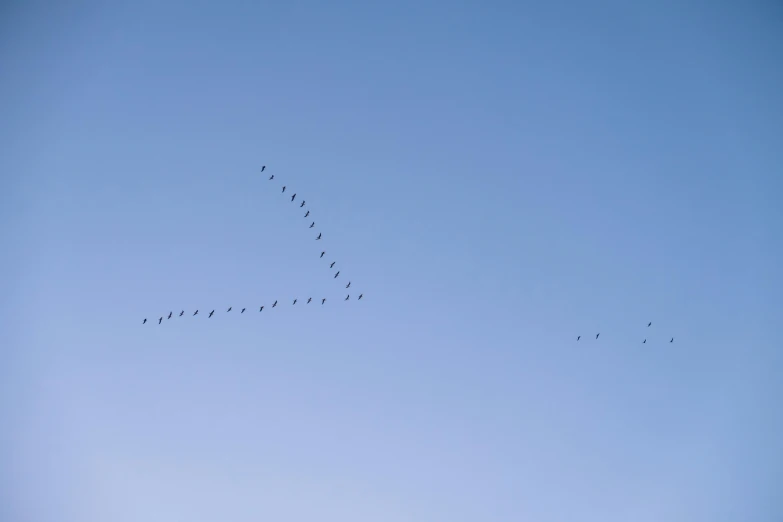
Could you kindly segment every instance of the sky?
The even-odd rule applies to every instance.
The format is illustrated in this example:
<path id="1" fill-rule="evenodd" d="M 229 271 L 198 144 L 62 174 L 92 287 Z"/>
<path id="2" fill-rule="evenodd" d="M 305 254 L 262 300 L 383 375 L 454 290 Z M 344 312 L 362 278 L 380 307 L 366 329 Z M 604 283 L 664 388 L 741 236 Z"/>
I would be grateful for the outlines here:
<path id="1" fill-rule="evenodd" d="M 0 519 L 35 521 L 438 521 L 779 521 L 783 515 L 783 355 L 780 342 L 783 240 L 783 9 L 777 2 L 313 2 L 140 2 L 119 6 L 4 2 L 0 12 Z M 286 195 L 296 192 L 312 213 L 315 229 Z"/>

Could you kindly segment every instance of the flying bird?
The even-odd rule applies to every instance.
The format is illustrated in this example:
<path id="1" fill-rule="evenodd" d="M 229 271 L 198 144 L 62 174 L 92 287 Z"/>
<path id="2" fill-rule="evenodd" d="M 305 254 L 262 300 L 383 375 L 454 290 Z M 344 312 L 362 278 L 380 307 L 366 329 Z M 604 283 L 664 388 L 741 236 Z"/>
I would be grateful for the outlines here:
<path id="1" fill-rule="evenodd" d="M 305 218 L 309 216 L 310 211 L 308 210 L 305 215 L 304 218 L 305 216 Z"/>
<path id="2" fill-rule="evenodd" d="M 306 304 L 309 304 L 312 300 L 311 296 L 310 299 L 309 297 Z"/>
<path id="3" fill-rule="evenodd" d="M 294 306 L 296 304 L 297 300 L 298 299 L 294 299 L 293 304 Z"/>
<path id="4" fill-rule="evenodd" d="M 274 179 L 274 175 L 271 175 L 269 179 L 269 180 L 273 180 Z"/>
<path id="5" fill-rule="evenodd" d="M 262 312 L 264 307 L 265 306 L 261 306 L 259 310 L 259 312 Z"/>
<path id="6" fill-rule="evenodd" d="M 320 240 L 321 239 L 322 233 L 319 233 L 319 235 L 316 239 L 316 240 Z"/>
<path id="7" fill-rule="evenodd" d="M 227 311 L 228 312 L 230 312 L 232 309 L 232 307 L 229 307 Z"/>
<path id="8" fill-rule="evenodd" d="M 322 305 L 325 303 L 326 299 L 327 298 L 323 298 L 322 301 Z"/>
<path id="9" fill-rule="evenodd" d="M 142 324 L 146 324 L 147 320 L 146 318 L 144 319 Z"/>
<path id="10" fill-rule="evenodd" d="M 211 317 L 214 313 L 215 310 L 213 309 L 210 313 L 208 317 L 208 318 L 212 318 Z"/>
<path id="11" fill-rule="evenodd" d="M 359 295 L 358 300 L 361 300 L 363 295 L 364 294 L 360 294 L 360 297 Z"/>
<path id="12" fill-rule="evenodd" d="M 672 337 L 670 341 L 670 343 L 673 343 L 674 338 Z"/>
<path id="13" fill-rule="evenodd" d="M 173 312 L 170 311 L 169 315 L 168 315 L 167 319 L 170 319 L 172 317 L 173 313 Z"/>
<path id="14" fill-rule="evenodd" d="M 345 299 L 345 301 L 349 300 L 350 294 L 348 294 Z"/>
<path id="15" fill-rule="evenodd" d="M 321 259 L 325 254 L 325 251 L 322 251 L 321 255 L 320 256 Z"/>
<path id="16" fill-rule="evenodd" d="M 646 344 L 646 339 L 644 339 L 643 344 Z"/>
<path id="17" fill-rule="evenodd" d="M 330 268 L 334 268 L 333 267 L 336 262 L 332 262 L 330 265 Z"/>
<path id="18" fill-rule="evenodd" d="M 160 317 L 159 320 L 159 324 L 161 324 L 163 317 Z"/>
<path id="19" fill-rule="evenodd" d="M 650 327 L 652 323 L 650 321 L 647 326 L 648 327 Z"/>
<path id="20" fill-rule="evenodd" d="M 349 288 L 350 288 L 351 282 L 349 281 L 350 282 L 346 285 L 346 289 Z"/>
<path id="21" fill-rule="evenodd" d="M 183 309 L 179 315 L 179 317 L 183 316 L 184 315 L 184 311 Z"/>
<path id="22" fill-rule="evenodd" d="M 291 202 L 293 202 L 296 196 L 296 193 L 294 193 L 291 197 Z"/>
<path id="23" fill-rule="evenodd" d="M 193 315 L 194 316 L 198 314 L 198 310 L 197 309 Z"/>
<path id="24" fill-rule="evenodd" d="M 261 172 L 263 172 L 264 171 L 266 167 L 264 166 L 262 166 Z"/>
<path id="25" fill-rule="evenodd" d="M 310 226 L 309 228 L 313 228 L 315 224 L 315 222 L 313 221 Z"/>
<path id="26" fill-rule="evenodd" d="M 285 192 L 286 186 L 283 186 L 282 189 L 283 194 Z"/>
<path id="27" fill-rule="evenodd" d="M 303 200 L 300 205 L 300 209 L 301 208 L 305 206 L 305 200 Z"/>
<path id="28" fill-rule="evenodd" d="M 246 308 L 243 308 L 240 313 L 244 313 L 245 309 Z"/>
<path id="29" fill-rule="evenodd" d="M 582 336 L 578 336 L 577 339 L 577 341 L 579 341 L 581 337 Z"/>
<path id="30" fill-rule="evenodd" d="M 334 278 L 337 278 L 339 276 L 340 272 L 339 270 L 335 275 Z"/>
<path id="31" fill-rule="evenodd" d="M 597 340 L 600 334 L 599 332 L 596 336 L 596 338 Z"/>
<path id="32" fill-rule="evenodd" d="M 277 300 L 273 303 L 272 307 L 276 307 L 278 301 Z"/>

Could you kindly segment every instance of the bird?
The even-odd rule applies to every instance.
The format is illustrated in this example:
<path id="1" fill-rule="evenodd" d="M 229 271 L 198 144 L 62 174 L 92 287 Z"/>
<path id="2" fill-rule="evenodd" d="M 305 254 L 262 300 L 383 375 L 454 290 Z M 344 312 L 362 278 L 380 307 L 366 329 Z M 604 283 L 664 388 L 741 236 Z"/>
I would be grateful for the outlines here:
<path id="1" fill-rule="evenodd" d="M 273 303 L 272 307 L 276 307 L 278 301 L 277 300 Z"/>
<path id="2" fill-rule="evenodd" d="M 320 256 L 321 259 L 325 254 L 325 251 L 322 251 L 321 255 Z"/>
<path id="3" fill-rule="evenodd" d="M 348 294 L 345 299 L 345 301 L 349 300 L 350 294 Z"/>
<path id="4" fill-rule="evenodd" d="M 282 189 L 283 194 L 285 192 L 286 186 L 283 186 Z"/>
<path id="5" fill-rule="evenodd" d="M 652 323 L 650 321 L 647 326 L 648 327 L 650 327 Z"/>
<path id="6" fill-rule="evenodd" d="M 263 172 L 264 171 L 266 167 L 264 166 L 262 166 L 261 172 Z"/>
<path id="7" fill-rule="evenodd" d="M 332 262 L 330 265 L 330 268 L 334 268 L 332 267 L 334 266 L 336 262 Z"/>
<path id="8" fill-rule="evenodd" d="M 198 310 L 197 309 L 193 315 L 194 316 L 198 314 Z"/>
<path id="9" fill-rule="evenodd" d="M 350 288 L 351 282 L 349 281 L 350 282 L 346 285 L 346 289 L 349 288 Z"/>
<path id="10" fill-rule="evenodd" d="M 305 206 L 305 200 L 303 200 L 300 205 L 300 209 L 301 208 Z"/>
<path id="11" fill-rule="evenodd" d="M 293 202 L 296 196 L 296 193 L 294 193 L 291 197 L 291 202 Z"/>
<path id="12" fill-rule="evenodd" d="M 309 228 L 313 228 L 315 224 L 315 222 L 313 221 L 310 226 Z"/>
<path id="13" fill-rule="evenodd" d="M 319 235 L 316 239 L 316 240 L 320 240 L 322 235 L 320 232 Z"/>
<path id="14" fill-rule="evenodd" d="M 646 344 L 646 339 L 644 339 L 643 344 Z"/>
<path id="15" fill-rule="evenodd" d="M 312 300 L 311 296 L 310 299 L 309 297 L 306 304 L 309 304 Z"/>
<path id="16" fill-rule="evenodd" d="M 229 307 L 227 311 L 228 312 L 230 312 L 232 309 L 232 307 Z"/>
<path id="17" fill-rule="evenodd" d="M 335 275 L 334 278 L 337 278 L 339 276 L 340 272 L 339 270 Z"/>
<path id="18" fill-rule="evenodd" d="M 144 319 L 142 324 L 146 324 L 147 320 L 146 318 Z"/>
<path id="19" fill-rule="evenodd" d="M 305 216 L 305 218 L 309 216 L 310 211 L 308 210 L 305 215 L 304 218 Z"/>
<path id="20" fill-rule="evenodd" d="M 360 297 L 359 295 L 358 300 L 361 300 L 363 295 L 364 294 L 360 294 Z"/>
<path id="21" fill-rule="evenodd" d="M 213 309 L 210 313 L 208 317 L 208 318 L 212 318 L 211 317 L 214 313 L 215 310 Z"/>
<path id="22" fill-rule="evenodd" d="M 184 315 L 184 311 L 183 309 L 179 315 L 180 317 Z"/>
<path id="23" fill-rule="evenodd" d="M 168 315 L 167 319 L 170 319 L 172 317 L 173 313 L 173 312 L 170 311 L 169 315 Z"/>
<path id="24" fill-rule="evenodd" d="M 274 179 L 274 175 L 271 175 L 269 179 L 269 180 L 273 180 Z"/>
<path id="25" fill-rule="evenodd" d="M 293 304 L 294 306 L 296 304 L 297 300 L 298 299 L 294 299 Z"/>
<path id="26" fill-rule="evenodd" d="M 579 341 L 581 337 L 582 336 L 578 336 L 577 339 L 577 341 Z"/>
<path id="27" fill-rule="evenodd" d="M 599 332 L 596 336 L 596 338 L 597 340 L 600 334 Z"/>
<path id="28" fill-rule="evenodd" d="M 673 343 L 674 338 L 672 337 L 670 341 L 670 343 Z"/>
<path id="29" fill-rule="evenodd" d="M 326 299 L 327 298 L 323 298 L 322 301 L 322 305 L 325 303 Z"/>
<path id="30" fill-rule="evenodd" d="M 264 307 L 265 306 L 261 306 L 259 310 L 259 312 L 262 312 Z"/>
<path id="31" fill-rule="evenodd" d="M 163 317 L 160 317 L 159 320 L 159 324 L 161 324 Z"/>
<path id="32" fill-rule="evenodd" d="M 240 313 L 244 313 L 245 309 L 246 308 L 243 308 Z"/>

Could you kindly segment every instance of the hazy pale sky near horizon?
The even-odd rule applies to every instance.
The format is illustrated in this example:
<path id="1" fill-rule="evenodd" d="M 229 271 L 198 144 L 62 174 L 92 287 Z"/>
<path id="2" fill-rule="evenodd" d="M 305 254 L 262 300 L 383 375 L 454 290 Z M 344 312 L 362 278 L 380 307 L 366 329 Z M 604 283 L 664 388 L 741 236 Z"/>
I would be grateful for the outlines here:
<path id="1" fill-rule="evenodd" d="M 780 342 L 783 236 L 783 8 L 776 2 L 259 2 L 139 2 L 112 8 L 7 2 L 0 9 L 0 398 L 0 520 L 53 522 L 194 521 L 422 521 L 779 522 L 783 517 L 783 356 Z M 298 205 L 279 193 L 282 185 L 306 200 L 317 227 L 311 231 Z M 303 303 L 309 297 L 329 299 L 324 306 Z"/>

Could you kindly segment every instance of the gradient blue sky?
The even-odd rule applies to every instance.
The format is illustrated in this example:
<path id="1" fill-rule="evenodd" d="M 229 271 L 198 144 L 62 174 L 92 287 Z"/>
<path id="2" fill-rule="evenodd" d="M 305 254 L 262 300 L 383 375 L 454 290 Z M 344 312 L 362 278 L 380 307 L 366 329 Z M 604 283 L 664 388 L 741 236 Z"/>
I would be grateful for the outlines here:
<path id="1" fill-rule="evenodd" d="M 781 351 L 783 217 L 783 9 L 777 2 L 234 2 L 139 2 L 112 8 L 5 2 L 0 10 L 0 274 L 0 519 L 56 522 L 193 521 L 571 521 L 621 522 L 780 521 L 783 517 L 783 355 Z M 279 194 L 282 183 L 306 199 L 325 241 L 315 244 L 300 211 Z M 289 305 L 311 295 L 330 299 L 325 307 Z M 347 279 L 363 301 L 340 302 Z M 157 325 L 157 316 L 184 308 L 188 315 Z M 220 311 L 213 319 L 189 316 L 195 308 Z M 333 281 L 326 259 L 339 261 L 341 280 Z M 228 306 L 249 307 L 253 313 L 223 313 Z M 258 314 L 276 298 L 284 306 Z"/>

